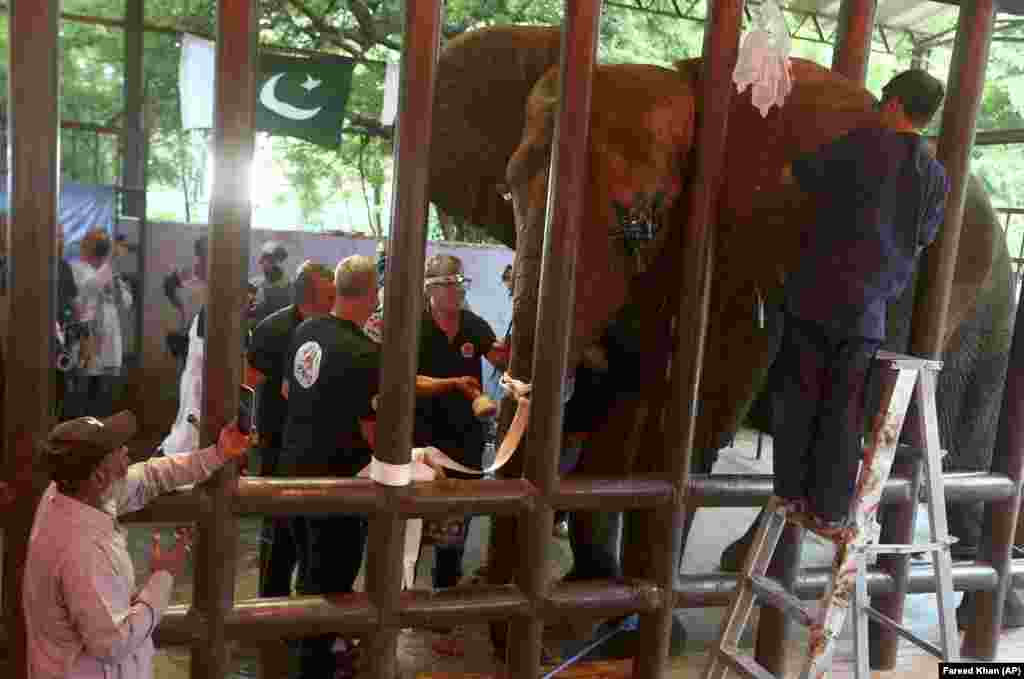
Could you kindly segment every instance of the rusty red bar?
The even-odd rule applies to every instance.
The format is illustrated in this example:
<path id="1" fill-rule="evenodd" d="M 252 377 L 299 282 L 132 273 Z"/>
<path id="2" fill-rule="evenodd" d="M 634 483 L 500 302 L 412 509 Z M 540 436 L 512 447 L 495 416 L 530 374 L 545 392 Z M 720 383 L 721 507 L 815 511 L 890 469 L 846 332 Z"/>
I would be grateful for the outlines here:
<path id="1" fill-rule="evenodd" d="M 831 69 L 861 84 L 865 82 L 870 54 L 874 25 L 876 5 L 876 0 L 842 0 Z"/>
<path id="2" fill-rule="evenodd" d="M 48 478 L 34 462 L 34 441 L 46 432 L 53 396 L 50 338 L 55 320 L 54 297 L 58 180 L 58 5 L 57 0 L 15 0 L 11 3 L 9 25 L 9 60 L 7 140 L 10 165 L 7 188 L 9 199 L 10 224 L 6 236 L 10 263 L 9 310 L 10 324 L 5 348 L 7 357 L 18 357 L 4 362 L 4 445 L 5 479 L 12 484 L 18 496 L 4 533 L 3 606 L 10 633 L 10 667 L 18 678 L 27 672 L 24 623 L 21 607 L 21 585 L 35 505 Z"/>
<path id="3" fill-rule="evenodd" d="M 242 314 L 250 237 L 251 193 L 250 179 L 254 145 L 257 12 L 254 0 L 219 0 L 216 51 L 216 83 L 214 123 L 215 170 L 210 213 L 207 315 L 201 427 L 201 438 L 204 444 L 214 443 L 221 428 L 234 417 L 241 374 Z M 237 464 L 228 464 L 196 490 L 206 496 L 209 510 L 200 514 L 193 601 L 197 611 L 207 620 L 207 637 L 192 646 L 191 676 L 220 679 L 227 675 L 231 660 L 224 627 L 234 599 L 238 530 L 231 500 L 238 474 Z"/>
<path id="4" fill-rule="evenodd" d="M 937 156 L 946 168 L 950 182 L 944 221 L 935 244 L 925 251 L 911 325 L 910 353 L 925 358 L 941 358 L 942 347 L 961 230 L 970 163 L 996 7 L 992 0 L 964 0 L 960 6 L 956 38 L 943 113 Z M 902 621 L 909 556 L 887 555 L 878 562 L 894 574 L 896 588 L 892 594 L 878 599 L 872 606 L 898 623 Z M 886 514 L 881 542 L 903 544 L 912 541 L 917 502 L 900 503 Z M 872 667 L 876 669 L 893 669 L 897 658 L 898 635 L 872 623 Z M 913 499 L 917 494 L 917 482 L 911 486 Z M 913 477 L 919 482 L 920 473 Z"/>
<path id="5" fill-rule="evenodd" d="M 733 97 L 732 74 L 737 61 L 744 0 L 708 0 L 703 44 L 700 89 L 702 113 L 696 135 L 696 168 L 691 191 L 679 280 L 680 298 L 674 321 L 676 333 L 671 364 L 671 396 L 662 450 L 662 464 L 676 492 L 671 503 L 656 510 L 638 514 L 642 534 L 651 537 L 650 558 L 645 575 L 667 591 L 674 588 L 681 556 L 683 527 L 690 502 L 688 495 L 705 342 L 707 332 L 718 193 L 721 185 L 729 116 Z M 663 605 L 658 610 L 640 615 L 640 645 L 634 665 L 636 676 L 645 679 L 658 679 L 666 674 L 673 615 L 672 605 Z"/>
<path id="6" fill-rule="evenodd" d="M 997 586 L 993 590 L 979 593 L 976 600 L 976 615 L 968 623 L 962 649 L 962 656 L 990 660 L 996 659 L 1005 602 L 1012 581 L 1011 558 L 1020 509 L 1020 496 L 1024 474 L 1024 305 L 1018 304 L 993 457 L 992 471 L 1005 474 L 1014 483 L 1015 491 L 1002 501 L 986 503 L 984 526 L 978 560 L 992 565 L 998 576 Z"/>
<path id="7" fill-rule="evenodd" d="M 546 595 L 546 556 L 553 523 L 553 511 L 549 498 L 558 488 L 557 467 L 562 439 L 563 380 L 567 371 L 574 304 L 576 255 L 587 193 L 592 82 L 595 65 L 601 0 L 565 0 L 561 39 L 560 100 L 552 145 L 541 269 L 539 301 L 534 335 L 535 341 L 531 371 L 533 387 L 530 451 L 525 464 L 525 476 L 541 493 L 537 505 L 521 517 L 522 554 L 516 579 L 522 592 L 536 604 Z M 535 679 L 541 672 L 542 619 L 520 616 L 511 620 L 509 658 L 511 674 L 522 679 Z"/>
<path id="8" fill-rule="evenodd" d="M 442 12 L 440 0 L 407 0 L 405 33 L 402 53 L 399 117 L 396 124 L 395 183 L 385 287 L 385 320 L 382 352 L 381 403 L 375 456 L 386 464 L 401 465 L 410 463 L 416 365 L 420 318 L 423 306 L 423 278 L 428 202 L 427 189 L 435 76 Z M 381 487 L 382 507 L 389 511 L 371 517 L 367 561 L 368 585 L 372 600 L 381 618 L 369 645 L 373 675 L 379 679 L 397 677 L 397 627 L 391 626 L 398 613 L 405 525 L 397 510 L 407 500 L 409 488 Z"/>

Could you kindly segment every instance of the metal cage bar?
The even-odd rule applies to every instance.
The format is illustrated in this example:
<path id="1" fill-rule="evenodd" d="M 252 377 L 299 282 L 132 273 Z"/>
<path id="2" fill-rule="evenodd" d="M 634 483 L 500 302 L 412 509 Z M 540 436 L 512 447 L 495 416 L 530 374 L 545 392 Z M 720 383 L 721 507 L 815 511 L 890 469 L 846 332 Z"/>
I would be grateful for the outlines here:
<path id="1" fill-rule="evenodd" d="M 392 255 L 387 262 L 385 293 L 386 314 L 382 352 L 381 400 L 376 454 L 381 461 L 394 465 L 408 464 L 410 459 L 419 322 L 423 304 L 422 288 L 428 200 L 427 187 L 435 76 L 442 12 L 440 0 L 408 0 L 401 70 L 400 113 L 396 129 L 396 166 L 390 247 Z M 398 506 L 409 498 L 408 488 L 380 487 L 376 491 L 382 496 L 381 513 L 371 516 L 368 540 L 367 573 L 370 599 L 381 615 L 370 643 L 370 656 L 374 676 L 384 679 L 397 676 L 397 621 L 401 590 L 401 570 L 405 525 L 398 512 Z"/>
<path id="2" fill-rule="evenodd" d="M 910 353 L 927 358 L 939 358 L 942 350 L 964 210 L 972 149 L 996 7 L 991 0 L 963 0 L 959 11 L 957 35 L 936 157 L 945 165 L 950 181 L 944 221 L 936 243 L 926 251 L 923 258 L 911 326 Z M 885 555 L 878 560 L 894 574 L 897 586 L 894 593 L 877 599 L 871 606 L 897 623 L 902 621 L 909 556 Z M 905 545 L 911 541 L 917 506 L 916 501 L 900 504 L 887 516 L 880 542 Z M 898 635 L 874 623 L 869 626 L 872 638 L 872 668 L 891 669 L 896 664 Z M 904 472 L 914 479 L 911 497 L 916 500 L 921 468 L 920 461 Z"/>
<path id="3" fill-rule="evenodd" d="M 35 508 L 47 478 L 35 462 L 35 440 L 46 433 L 53 393 L 50 343 L 44 339 L 51 336 L 54 317 L 54 295 L 58 186 L 58 2 L 54 0 L 13 0 L 10 11 L 8 149 L 11 170 L 7 178 L 11 222 L 6 235 L 10 259 L 18 264 L 10 269 L 10 318 L 17 318 L 16 331 L 8 333 L 4 354 L 18 359 L 4 361 L 4 448 L 5 476 L 18 494 L 4 534 L 3 605 L 7 620 L 14 622 L 10 635 L 10 661 L 17 676 L 27 676 L 24 618 L 21 608 L 21 585 Z"/>

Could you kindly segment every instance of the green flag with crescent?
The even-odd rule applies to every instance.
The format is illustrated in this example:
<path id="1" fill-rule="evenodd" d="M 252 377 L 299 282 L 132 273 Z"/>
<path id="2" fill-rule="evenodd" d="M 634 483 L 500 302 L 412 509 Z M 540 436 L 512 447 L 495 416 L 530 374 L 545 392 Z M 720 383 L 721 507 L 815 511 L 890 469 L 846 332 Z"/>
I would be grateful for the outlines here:
<path id="1" fill-rule="evenodd" d="M 297 137 L 325 147 L 334 148 L 340 144 L 342 123 L 351 86 L 355 61 L 341 56 L 325 55 L 311 58 L 287 56 L 263 53 L 260 57 L 260 74 L 257 88 L 256 129 L 276 135 Z"/>

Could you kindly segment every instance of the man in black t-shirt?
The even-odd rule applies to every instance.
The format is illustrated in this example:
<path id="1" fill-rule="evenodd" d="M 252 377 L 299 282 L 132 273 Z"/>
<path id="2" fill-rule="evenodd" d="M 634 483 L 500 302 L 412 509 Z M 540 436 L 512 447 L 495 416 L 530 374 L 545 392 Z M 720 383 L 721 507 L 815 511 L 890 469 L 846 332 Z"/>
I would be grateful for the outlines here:
<path id="1" fill-rule="evenodd" d="M 278 476 L 278 460 L 282 446 L 287 404 L 281 394 L 285 363 L 288 359 L 294 331 L 303 320 L 327 315 L 332 309 L 335 297 L 334 274 L 326 267 L 306 260 L 299 268 L 292 286 L 294 303 L 266 317 L 253 331 L 247 357 L 246 384 L 258 391 L 260 471 L 261 476 Z M 260 597 L 289 596 L 291 588 L 291 574 L 296 562 L 295 549 L 288 518 L 264 518 L 260 552 L 260 570 L 259 591 Z"/>
<path id="2" fill-rule="evenodd" d="M 379 392 L 380 372 L 380 347 L 361 330 L 377 305 L 377 277 L 374 259 L 357 255 L 344 259 L 334 271 L 336 298 L 330 315 L 304 321 L 295 329 L 285 368 L 285 396 L 289 403 L 280 468 L 280 475 L 306 477 L 353 477 L 370 462 L 375 438 L 374 399 Z M 296 517 L 291 521 L 298 554 L 298 594 L 326 594 L 350 592 L 361 564 L 367 527 L 364 516 L 337 514 L 321 517 Z M 334 676 L 333 634 L 303 639 L 299 645 L 299 678 L 304 679 L 323 679 Z M 431 395 L 460 391 L 465 399 L 480 392 L 479 381 L 471 378 L 435 379 L 416 377 L 416 394 Z"/>
<path id="3" fill-rule="evenodd" d="M 421 322 L 418 356 L 418 373 L 440 378 L 471 377 L 477 381 L 481 380 L 481 358 L 485 357 L 493 364 L 506 364 L 508 357 L 504 343 L 498 341 L 487 321 L 465 308 L 465 293 L 470 280 L 464 275 L 462 261 L 452 255 L 440 254 L 430 257 L 425 268 L 425 292 L 427 304 Z M 438 397 L 418 399 L 416 409 L 416 437 L 418 445 L 433 445 L 464 465 L 480 468 L 486 435 L 486 423 L 474 413 L 472 403 L 456 394 L 447 394 Z M 463 573 L 461 564 L 469 521 L 468 517 L 457 530 L 447 529 L 446 535 L 459 534 L 443 544 L 435 544 L 434 588 L 454 587 Z M 452 471 L 449 475 L 459 479 L 465 476 Z"/>

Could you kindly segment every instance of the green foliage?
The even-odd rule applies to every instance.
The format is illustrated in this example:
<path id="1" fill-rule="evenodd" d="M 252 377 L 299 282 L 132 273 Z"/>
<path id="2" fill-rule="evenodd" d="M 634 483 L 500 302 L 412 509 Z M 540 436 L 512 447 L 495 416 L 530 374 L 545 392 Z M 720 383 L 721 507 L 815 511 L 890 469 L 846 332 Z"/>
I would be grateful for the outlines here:
<path id="1" fill-rule="evenodd" d="M 383 100 L 384 62 L 398 60 L 404 31 L 404 0 L 259 0 L 261 44 L 345 54 L 361 62 L 355 71 L 342 143 L 335 151 L 287 138 L 260 139 L 263 160 L 281 181 L 260 203 L 271 206 L 297 204 L 301 229 L 362 229 L 375 234 L 387 233 L 390 188 L 393 178 L 391 130 L 376 122 Z M 186 210 L 176 218 L 205 221 L 201 211 L 210 175 L 207 158 L 209 134 L 181 131 L 178 91 L 179 39 L 175 34 L 147 33 L 145 37 L 145 119 L 150 141 L 147 174 L 150 190 L 172 190 L 180 194 Z M 119 128 L 123 106 L 123 30 L 116 28 L 65 21 L 61 25 L 61 113 L 64 120 Z M 703 38 L 703 23 L 629 9 L 632 0 L 607 0 L 601 20 L 598 60 L 608 63 L 649 63 L 669 67 L 677 60 L 699 56 Z M 1017 43 L 997 41 L 992 47 L 978 130 L 1024 128 L 1024 52 Z M 442 41 L 469 30 L 496 24 L 557 24 L 562 20 L 562 0 L 446 0 Z M 118 138 L 81 130 L 62 130 L 61 150 L 64 175 L 84 181 L 118 183 Z M 1024 156 L 1018 147 L 983 147 L 975 150 L 972 166 L 992 193 L 995 205 L 1024 205 Z M 145 0 L 145 13 L 148 24 L 212 35 L 216 24 L 216 0 Z M 889 35 L 897 55 L 872 54 L 868 77 L 869 88 L 876 93 L 893 74 L 910 66 L 911 46 L 905 35 Z M 122 18 L 125 0 L 63 0 L 62 8 L 66 13 Z M 484 229 L 432 214 L 428 224 L 432 238 L 483 239 Z M 924 54 L 929 70 L 939 78 L 947 78 L 951 53 L 949 45 L 938 44 Z M 832 46 L 795 39 L 794 55 L 829 65 Z M 0 81 L 6 93 L 7 15 L 0 15 Z M 953 27 L 948 16 L 929 19 L 925 31 L 935 34 Z M 1007 37 L 1024 38 L 1024 25 L 1003 32 Z M 929 131 L 938 130 L 941 113 Z M 822 19 L 826 33 L 834 26 Z"/>

